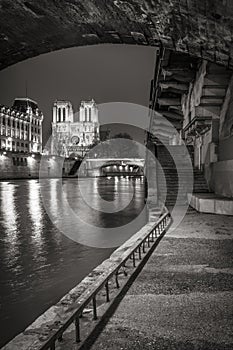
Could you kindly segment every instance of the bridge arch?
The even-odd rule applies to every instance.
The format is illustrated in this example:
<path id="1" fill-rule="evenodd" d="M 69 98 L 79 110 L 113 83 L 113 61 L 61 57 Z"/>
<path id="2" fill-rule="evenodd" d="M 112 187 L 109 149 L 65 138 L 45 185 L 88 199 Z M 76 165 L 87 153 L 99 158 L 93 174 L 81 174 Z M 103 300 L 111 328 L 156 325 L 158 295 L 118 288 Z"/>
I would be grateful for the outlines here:
<path id="1" fill-rule="evenodd" d="M 233 26 L 232 22 L 233 10 L 233 1 L 205 0 L 166 0 L 162 1 L 158 0 L 108 0 L 108 2 L 101 0 L 96 1 L 92 0 L 81 1 L 69 0 L 52 1 L 48 0 L 39 1 L 27 0 L 12 1 L 8 0 L 0 0 L 1 29 L 0 34 L 0 70 L 26 59 L 56 50 L 78 46 L 109 43 L 132 44 L 154 46 L 163 45 L 165 48 L 203 58 L 233 68 L 233 53 L 232 46 Z"/>
<path id="2" fill-rule="evenodd" d="M 118 161 L 108 161 L 100 167 L 100 173 L 103 175 L 113 175 L 121 176 L 119 175 L 138 176 L 143 176 L 144 174 L 144 168 L 141 163 L 142 162 L 134 162 L 130 161 L 126 162 Z"/>

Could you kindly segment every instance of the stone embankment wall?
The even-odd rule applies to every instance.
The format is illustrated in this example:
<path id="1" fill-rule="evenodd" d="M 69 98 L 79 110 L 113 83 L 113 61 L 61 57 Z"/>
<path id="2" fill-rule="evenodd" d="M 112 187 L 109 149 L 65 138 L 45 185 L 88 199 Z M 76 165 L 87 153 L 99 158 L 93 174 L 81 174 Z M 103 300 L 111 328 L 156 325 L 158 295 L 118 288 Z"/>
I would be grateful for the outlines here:
<path id="1" fill-rule="evenodd" d="M 183 95 L 182 100 L 182 108 L 184 116 L 184 127 L 188 125 L 195 117 L 212 117 L 210 128 L 200 134 L 197 132 L 194 138 L 194 167 L 202 166 L 205 172 L 205 176 L 210 190 L 219 195 L 232 198 L 233 196 L 233 109 L 233 78 L 229 79 L 229 84 L 226 85 L 226 91 L 220 111 L 218 113 L 218 107 L 209 105 L 200 108 L 203 99 L 212 97 L 215 98 L 222 98 L 218 91 L 222 89 L 221 80 L 225 85 L 225 75 L 231 75 L 231 72 L 223 69 L 221 73 L 218 67 L 214 67 L 217 71 L 208 72 L 210 63 L 203 61 L 198 71 L 197 71 L 195 80 L 190 84 L 188 94 Z M 213 95 L 213 87 L 207 84 L 216 85 L 216 95 Z"/>
<path id="2" fill-rule="evenodd" d="M 227 90 L 225 100 L 221 111 L 220 120 L 219 140 L 218 149 L 218 162 L 213 164 L 213 177 L 212 179 L 214 188 L 216 193 L 229 197 L 233 197 L 233 77 L 232 77 Z"/>
<path id="3" fill-rule="evenodd" d="M 0 180 L 17 179 L 24 179 L 39 178 L 39 173 L 42 177 L 54 178 L 62 176 L 68 176 L 69 172 L 73 165 L 75 161 L 71 159 L 64 159 L 60 157 L 48 156 L 43 157 L 43 168 L 40 174 L 40 165 L 42 156 L 38 154 L 30 155 L 22 153 L 16 153 L 6 152 L 6 154 L 1 153 L 0 158 Z"/>

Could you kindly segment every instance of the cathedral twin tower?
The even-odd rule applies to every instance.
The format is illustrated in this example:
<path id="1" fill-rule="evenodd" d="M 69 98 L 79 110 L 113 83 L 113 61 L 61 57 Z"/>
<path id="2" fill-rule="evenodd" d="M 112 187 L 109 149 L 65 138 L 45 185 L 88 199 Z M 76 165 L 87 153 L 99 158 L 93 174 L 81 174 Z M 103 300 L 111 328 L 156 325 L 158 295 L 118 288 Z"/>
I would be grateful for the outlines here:
<path id="1" fill-rule="evenodd" d="M 55 101 L 53 108 L 52 137 L 52 154 L 68 157 L 73 156 L 75 157 L 84 155 L 90 148 L 94 144 L 99 141 L 99 136 L 100 132 L 99 130 L 98 107 L 93 99 L 89 101 L 82 101 L 80 105 L 79 112 L 75 113 L 74 112 L 72 105 L 69 101 Z"/>

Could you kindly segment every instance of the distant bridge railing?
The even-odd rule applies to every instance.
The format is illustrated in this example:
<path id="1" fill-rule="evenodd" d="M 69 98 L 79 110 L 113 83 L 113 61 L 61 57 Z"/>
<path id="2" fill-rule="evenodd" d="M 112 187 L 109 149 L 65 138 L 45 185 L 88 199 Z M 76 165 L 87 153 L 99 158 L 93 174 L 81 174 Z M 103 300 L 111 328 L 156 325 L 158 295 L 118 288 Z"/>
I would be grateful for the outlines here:
<path id="1" fill-rule="evenodd" d="M 110 257 L 110 264 L 106 270 L 98 276 L 97 280 L 88 287 L 73 303 L 72 307 L 64 313 L 63 317 L 55 319 L 53 323 L 49 322 L 49 325 L 44 324 L 41 329 L 42 337 L 38 335 L 38 329 L 27 329 L 17 343 L 17 337 L 3 349 L 16 349 L 19 344 L 21 349 L 42 350 L 55 350 L 57 340 L 61 345 L 63 338 L 63 334 L 73 322 L 75 326 L 75 341 L 81 345 L 82 335 L 80 331 L 80 325 L 84 309 L 91 303 L 92 305 L 91 309 L 93 314 L 93 320 L 96 320 L 98 316 L 97 311 L 97 294 L 103 289 L 105 289 L 106 294 L 106 302 L 110 302 L 110 280 L 114 279 L 115 288 L 119 290 L 121 289 L 118 276 L 121 268 L 125 269 L 126 262 L 129 262 L 134 274 L 140 266 L 144 266 L 145 262 L 159 242 L 169 227 L 172 221 L 170 213 L 166 210 L 156 223 L 149 223 L 139 231 L 135 241 L 129 246 L 119 255 L 112 259 Z M 31 345 L 26 339 L 28 332 L 31 337 L 33 334 L 33 340 Z M 25 344 L 30 347 L 23 347 L 24 339 L 25 337 Z M 89 337 L 86 334 L 84 341 Z"/>

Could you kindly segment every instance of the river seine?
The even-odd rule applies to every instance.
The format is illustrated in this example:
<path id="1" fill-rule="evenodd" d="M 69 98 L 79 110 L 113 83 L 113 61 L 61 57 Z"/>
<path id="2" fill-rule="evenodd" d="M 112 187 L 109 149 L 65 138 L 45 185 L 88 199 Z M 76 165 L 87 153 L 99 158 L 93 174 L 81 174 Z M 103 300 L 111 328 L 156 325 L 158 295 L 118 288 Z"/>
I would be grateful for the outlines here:
<path id="1" fill-rule="evenodd" d="M 59 231 L 57 227 L 53 224 L 44 208 L 41 197 L 40 184 L 38 180 L 0 181 L 0 348 L 23 330 L 39 316 L 84 278 L 88 273 L 110 255 L 114 248 L 95 248 L 75 242 Z M 92 179 L 81 179 L 79 183 L 83 193 L 90 191 L 96 208 L 90 208 L 83 200 L 81 194 L 77 189 L 78 179 L 68 179 L 63 181 L 63 187 L 67 195 L 67 199 L 71 207 L 75 209 L 85 222 L 102 228 L 105 236 L 107 227 L 117 227 L 127 224 L 140 214 L 144 206 L 144 178 L 94 178 Z M 122 210 L 112 213 L 103 212 L 101 198 L 110 203 L 114 200 L 120 203 L 133 193 L 132 201 Z M 58 189 L 58 180 L 52 179 L 45 184 L 53 211 L 57 210 L 59 198 Z M 73 227 L 81 234 L 85 236 L 85 224 Z M 146 223 L 145 215 L 134 228 L 135 232 Z"/>

